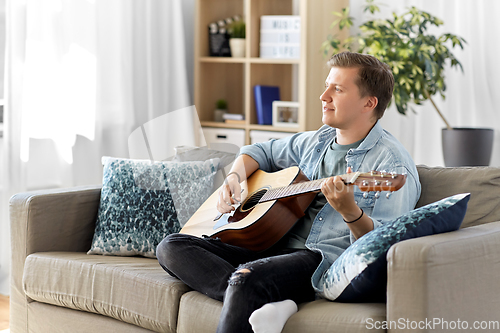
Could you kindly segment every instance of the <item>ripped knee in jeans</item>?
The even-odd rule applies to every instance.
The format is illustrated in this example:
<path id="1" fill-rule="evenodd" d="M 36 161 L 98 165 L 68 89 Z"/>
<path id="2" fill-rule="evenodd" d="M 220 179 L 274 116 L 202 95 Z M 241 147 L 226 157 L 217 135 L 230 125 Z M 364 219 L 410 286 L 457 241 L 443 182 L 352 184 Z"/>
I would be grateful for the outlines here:
<path id="1" fill-rule="evenodd" d="M 243 283 L 248 275 L 254 271 L 254 266 L 257 266 L 262 265 L 268 262 L 269 262 L 269 258 L 264 258 L 258 260 L 241 265 L 238 268 L 231 276 L 229 280 L 229 285 L 236 286 L 234 285 L 239 285 Z"/>
<path id="2" fill-rule="evenodd" d="M 233 286 L 242 284 L 244 281 L 246 276 L 252 272 L 250 267 L 240 266 L 231 276 L 229 280 L 229 285 Z"/>

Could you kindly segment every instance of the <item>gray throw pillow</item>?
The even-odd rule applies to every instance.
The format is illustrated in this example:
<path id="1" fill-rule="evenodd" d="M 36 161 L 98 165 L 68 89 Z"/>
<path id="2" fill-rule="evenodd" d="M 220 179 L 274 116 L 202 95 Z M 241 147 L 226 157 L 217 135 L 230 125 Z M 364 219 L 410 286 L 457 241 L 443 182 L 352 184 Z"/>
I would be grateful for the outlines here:
<path id="1" fill-rule="evenodd" d="M 184 162 L 154 162 L 147 160 L 135 160 L 103 157 L 104 171 L 100 202 L 95 231 L 91 247 L 88 254 L 102 254 L 127 256 L 140 255 L 148 257 L 156 257 L 156 247 L 163 238 L 172 233 L 177 233 L 194 213 L 212 193 L 213 180 L 219 164 L 219 159 L 211 159 L 206 161 Z"/>

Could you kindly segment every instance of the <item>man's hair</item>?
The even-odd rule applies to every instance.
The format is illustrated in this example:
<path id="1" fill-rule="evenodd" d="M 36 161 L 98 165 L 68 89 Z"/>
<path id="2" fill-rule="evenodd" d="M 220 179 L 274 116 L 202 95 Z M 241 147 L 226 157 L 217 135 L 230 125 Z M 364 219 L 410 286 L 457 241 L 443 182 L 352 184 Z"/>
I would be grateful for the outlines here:
<path id="1" fill-rule="evenodd" d="M 358 76 L 355 82 L 359 89 L 361 97 L 370 96 L 374 96 L 378 98 L 378 103 L 375 109 L 375 116 L 379 119 L 382 117 L 392 97 L 394 85 L 394 78 L 392 73 L 390 67 L 373 56 L 364 54 L 349 52 L 346 51 L 333 55 L 328 62 L 329 67 L 352 68 L 359 68 L 358 72 Z"/>

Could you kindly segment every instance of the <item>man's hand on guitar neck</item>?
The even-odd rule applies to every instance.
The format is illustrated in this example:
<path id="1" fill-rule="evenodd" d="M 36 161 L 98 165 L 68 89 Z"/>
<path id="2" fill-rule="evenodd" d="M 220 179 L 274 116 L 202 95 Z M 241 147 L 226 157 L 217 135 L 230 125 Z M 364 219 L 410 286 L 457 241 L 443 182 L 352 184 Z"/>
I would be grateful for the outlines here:
<path id="1" fill-rule="evenodd" d="M 363 213 L 363 212 L 357 205 L 354 198 L 354 187 L 345 184 L 340 176 L 337 176 L 328 178 L 322 183 L 321 190 L 325 196 L 329 204 L 339 213 L 340 213 L 355 237 L 357 239 L 373 229 L 373 222 L 370 217 Z M 349 166 L 347 173 L 353 172 Z"/>

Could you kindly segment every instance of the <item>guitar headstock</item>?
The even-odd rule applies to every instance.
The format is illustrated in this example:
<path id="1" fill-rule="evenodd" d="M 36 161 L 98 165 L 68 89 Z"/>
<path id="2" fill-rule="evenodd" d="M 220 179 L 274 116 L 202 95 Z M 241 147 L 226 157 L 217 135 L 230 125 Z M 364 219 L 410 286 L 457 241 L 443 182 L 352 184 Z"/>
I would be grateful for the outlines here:
<path id="1" fill-rule="evenodd" d="M 406 175 L 401 174 L 391 173 L 376 171 L 372 171 L 367 173 L 354 173 L 345 175 L 352 175 L 352 179 L 346 179 L 346 183 L 357 185 L 361 191 L 366 192 L 374 191 L 377 192 L 387 191 L 392 192 L 399 190 L 406 182 Z"/>

